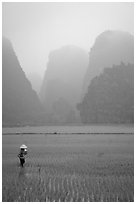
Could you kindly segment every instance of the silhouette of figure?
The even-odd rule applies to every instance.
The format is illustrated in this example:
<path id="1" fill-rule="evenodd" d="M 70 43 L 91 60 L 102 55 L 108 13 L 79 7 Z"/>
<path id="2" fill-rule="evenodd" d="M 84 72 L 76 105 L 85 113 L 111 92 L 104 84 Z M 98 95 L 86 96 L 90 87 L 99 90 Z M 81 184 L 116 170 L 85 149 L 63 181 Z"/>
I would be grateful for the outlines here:
<path id="1" fill-rule="evenodd" d="M 27 146 L 23 144 L 22 146 L 21 144 L 20 150 L 20 154 L 19 152 L 18 156 L 20 160 L 20 164 L 23 168 L 23 166 L 25 162 L 25 156 L 27 153 Z"/>

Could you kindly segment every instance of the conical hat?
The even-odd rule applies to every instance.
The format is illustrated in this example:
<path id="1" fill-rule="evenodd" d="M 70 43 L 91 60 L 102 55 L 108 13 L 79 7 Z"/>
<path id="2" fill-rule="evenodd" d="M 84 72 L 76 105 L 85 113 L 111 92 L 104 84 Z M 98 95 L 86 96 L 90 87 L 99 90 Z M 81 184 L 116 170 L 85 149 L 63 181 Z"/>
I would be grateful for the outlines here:
<path id="1" fill-rule="evenodd" d="M 24 144 L 23 143 L 20 147 L 21 149 L 24 148 L 24 149 L 28 147 Z"/>

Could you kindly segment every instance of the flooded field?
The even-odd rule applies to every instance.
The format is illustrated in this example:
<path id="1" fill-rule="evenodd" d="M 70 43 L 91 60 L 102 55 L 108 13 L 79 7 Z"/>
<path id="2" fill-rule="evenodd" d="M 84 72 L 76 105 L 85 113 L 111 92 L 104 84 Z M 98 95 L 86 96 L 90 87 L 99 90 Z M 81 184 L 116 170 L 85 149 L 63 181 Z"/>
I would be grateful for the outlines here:
<path id="1" fill-rule="evenodd" d="M 70 127 L 34 127 L 12 128 L 3 128 L 3 137 L 2 141 L 3 145 L 2 166 L 3 169 L 2 174 L 2 200 L 5 201 L 17 202 L 34 201 L 45 201 L 49 202 L 58 201 L 78 202 L 93 201 L 134 201 L 134 131 L 133 126 L 81 126 L 77 127 L 74 126 Z M 17 156 L 21 143 L 25 143 L 28 147 L 28 154 L 24 168 L 20 168 Z"/>

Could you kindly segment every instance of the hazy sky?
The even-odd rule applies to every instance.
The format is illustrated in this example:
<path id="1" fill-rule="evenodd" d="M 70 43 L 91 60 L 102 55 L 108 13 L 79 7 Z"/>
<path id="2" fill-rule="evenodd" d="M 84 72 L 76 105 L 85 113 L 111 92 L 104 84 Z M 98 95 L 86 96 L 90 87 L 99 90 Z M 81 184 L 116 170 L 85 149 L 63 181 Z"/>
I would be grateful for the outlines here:
<path id="1" fill-rule="evenodd" d="M 73 44 L 79 46 L 83 48 L 89 52 L 90 48 L 93 44 L 96 37 L 102 32 L 109 29 L 114 30 L 120 30 L 127 31 L 133 34 L 134 30 L 134 12 L 133 3 L 75 3 L 52 3 L 7 3 L 3 3 L 2 13 L 3 19 L 2 18 L 3 35 L 9 38 L 13 45 L 21 65 L 26 74 L 33 72 L 39 73 L 42 77 L 43 76 L 50 51 L 65 45 L 69 44 Z"/>

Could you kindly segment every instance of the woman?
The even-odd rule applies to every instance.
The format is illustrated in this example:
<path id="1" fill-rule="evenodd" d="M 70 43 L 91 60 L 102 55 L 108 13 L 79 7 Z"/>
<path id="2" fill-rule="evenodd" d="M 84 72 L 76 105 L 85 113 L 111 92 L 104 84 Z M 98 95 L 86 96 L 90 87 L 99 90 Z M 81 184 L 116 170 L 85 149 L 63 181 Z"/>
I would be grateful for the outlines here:
<path id="1" fill-rule="evenodd" d="M 18 156 L 20 160 L 20 164 L 23 168 L 23 166 L 25 162 L 25 156 L 27 153 L 27 146 L 23 144 L 23 145 L 20 146 L 20 154 L 19 152 Z"/>

